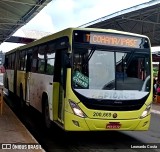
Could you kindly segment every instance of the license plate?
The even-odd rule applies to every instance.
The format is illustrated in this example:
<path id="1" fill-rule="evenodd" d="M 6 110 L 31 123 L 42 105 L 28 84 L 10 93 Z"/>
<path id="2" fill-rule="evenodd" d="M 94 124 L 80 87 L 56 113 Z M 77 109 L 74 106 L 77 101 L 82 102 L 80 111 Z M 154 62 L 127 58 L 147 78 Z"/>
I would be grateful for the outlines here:
<path id="1" fill-rule="evenodd" d="M 121 128 L 121 124 L 118 122 L 113 122 L 106 125 L 107 130 L 108 129 L 120 129 Z"/>

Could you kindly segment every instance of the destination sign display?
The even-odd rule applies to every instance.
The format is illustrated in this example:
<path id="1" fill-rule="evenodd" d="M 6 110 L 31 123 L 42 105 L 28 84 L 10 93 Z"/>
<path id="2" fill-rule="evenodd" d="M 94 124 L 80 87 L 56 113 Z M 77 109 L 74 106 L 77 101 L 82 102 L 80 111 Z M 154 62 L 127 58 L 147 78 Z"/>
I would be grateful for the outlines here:
<path id="1" fill-rule="evenodd" d="M 105 33 L 93 32 L 77 31 L 79 32 L 75 33 L 74 40 L 77 42 L 93 44 L 99 45 L 114 46 L 121 47 L 138 48 L 147 48 L 149 47 L 148 42 L 149 41 L 145 38 L 144 38 L 133 36 L 126 35 L 113 33 Z"/>
<path id="2" fill-rule="evenodd" d="M 107 45 L 113 46 L 117 46 L 128 47 L 139 48 L 140 42 L 141 44 L 141 39 L 125 36 L 119 35 L 104 34 L 98 33 L 100 34 L 96 33 L 92 33 L 90 34 L 86 34 L 86 40 L 90 42 L 92 44 Z"/>

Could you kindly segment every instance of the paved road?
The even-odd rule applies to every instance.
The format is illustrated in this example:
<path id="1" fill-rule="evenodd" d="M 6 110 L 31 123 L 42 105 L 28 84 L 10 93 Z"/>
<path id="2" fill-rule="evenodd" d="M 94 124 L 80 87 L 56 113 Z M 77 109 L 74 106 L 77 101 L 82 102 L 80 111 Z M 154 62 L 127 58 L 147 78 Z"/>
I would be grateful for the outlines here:
<path id="1" fill-rule="evenodd" d="M 21 113 L 17 113 L 17 115 L 19 118 L 37 140 L 47 152 L 107 152 L 105 151 L 116 152 L 123 151 L 130 152 L 143 152 L 144 150 L 144 149 L 138 149 L 136 148 L 132 149 L 131 146 L 136 146 L 140 144 L 141 146 L 146 145 L 154 145 L 154 144 L 160 148 L 160 131 L 159 127 L 160 121 L 160 115 L 156 113 L 152 113 L 150 129 L 147 131 L 118 131 L 96 132 L 65 132 L 53 124 L 51 130 L 47 131 L 44 128 L 41 119 L 38 118 L 42 117 L 37 113 L 31 109 L 27 108 L 25 112 L 24 110 L 23 116 Z M 145 149 L 145 150 L 145 152 L 160 152 L 160 149 Z M 13 105 L 11 105 L 12 109 L 16 113 L 17 111 L 16 109 L 14 110 Z M 9 101 L 9 105 L 13 102 Z"/>

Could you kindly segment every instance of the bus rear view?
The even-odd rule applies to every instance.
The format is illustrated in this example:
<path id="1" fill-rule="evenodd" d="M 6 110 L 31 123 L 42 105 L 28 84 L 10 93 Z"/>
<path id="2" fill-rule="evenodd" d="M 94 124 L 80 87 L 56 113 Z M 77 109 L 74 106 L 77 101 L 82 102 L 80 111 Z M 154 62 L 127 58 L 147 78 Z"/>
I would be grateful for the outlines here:
<path id="1" fill-rule="evenodd" d="M 65 123 L 64 126 L 65 130 L 89 131 L 100 130 L 148 130 L 150 122 L 150 114 L 152 99 L 152 64 L 150 43 L 147 37 L 128 33 L 124 33 L 112 30 L 92 30 L 80 30 L 73 30 L 71 64 L 71 70 L 67 70 L 67 77 L 66 102 L 64 118 Z"/>

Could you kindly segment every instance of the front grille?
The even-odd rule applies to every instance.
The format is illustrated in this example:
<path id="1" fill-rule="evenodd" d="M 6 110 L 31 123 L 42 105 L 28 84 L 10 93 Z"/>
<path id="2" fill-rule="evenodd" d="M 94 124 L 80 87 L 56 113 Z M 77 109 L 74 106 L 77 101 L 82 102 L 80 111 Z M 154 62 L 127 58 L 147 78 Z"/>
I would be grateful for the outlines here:
<path id="1" fill-rule="evenodd" d="M 141 99 L 137 100 L 114 100 L 98 99 L 94 99 L 88 98 L 80 94 L 75 91 L 74 91 L 76 95 L 83 104 L 89 109 L 101 110 L 116 111 L 129 111 L 138 110 L 143 106 L 149 95 L 149 94 Z"/>
<path id="2" fill-rule="evenodd" d="M 101 110 L 116 111 L 126 111 L 139 110 L 143 105 L 144 104 L 129 105 L 113 105 L 99 104 L 95 104 L 83 102 L 84 105 L 89 109 Z"/>

